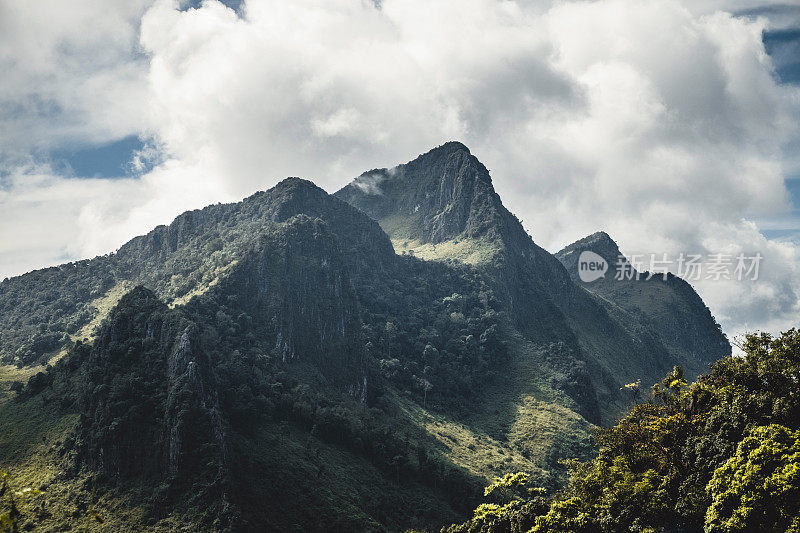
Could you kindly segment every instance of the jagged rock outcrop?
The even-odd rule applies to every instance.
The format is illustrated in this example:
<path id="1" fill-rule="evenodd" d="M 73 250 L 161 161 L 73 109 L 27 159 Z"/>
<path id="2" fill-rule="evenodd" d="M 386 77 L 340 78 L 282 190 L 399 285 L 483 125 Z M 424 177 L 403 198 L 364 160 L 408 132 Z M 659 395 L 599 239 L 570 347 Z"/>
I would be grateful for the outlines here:
<path id="1" fill-rule="evenodd" d="M 610 278 L 614 274 L 613 270 L 619 260 L 626 261 L 625 257 L 620 251 L 617 245 L 606 232 L 599 231 L 581 239 L 565 247 L 555 255 L 564 265 L 574 280 L 580 280 L 577 276 L 578 268 L 578 258 L 583 251 L 591 251 L 601 256 L 609 265 L 609 272 Z"/>
<path id="2" fill-rule="evenodd" d="M 213 363 L 200 347 L 196 324 L 188 324 L 180 335 L 168 358 L 168 391 L 166 399 L 164 424 L 167 437 L 167 470 L 170 475 L 190 474 L 209 466 L 205 454 L 196 454 L 198 442 L 213 448 L 212 458 L 217 470 L 217 479 L 226 475 L 225 464 L 227 449 L 225 424 L 221 411 L 218 391 L 213 375 Z"/>
<path id="3" fill-rule="evenodd" d="M 411 162 L 389 169 L 379 169 L 365 173 L 334 194 L 376 219 L 391 238 L 398 240 L 411 239 L 424 243 L 441 243 L 448 240 L 469 239 L 490 243 L 495 247 L 483 266 L 496 271 L 495 279 L 503 281 L 495 288 L 505 294 L 505 299 L 514 309 L 514 315 L 522 327 L 545 328 L 550 327 L 539 319 L 559 312 L 552 307 L 565 305 L 572 297 L 573 285 L 561 264 L 546 251 L 534 243 L 517 218 L 506 209 L 494 189 L 488 170 L 461 142 L 449 142 L 420 156 Z"/>
<path id="4" fill-rule="evenodd" d="M 467 147 L 457 142 L 449 142 L 438 148 L 422 155 L 409 163 L 389 169 L 377 169 L 363 174 L 335 195 L 359 208 L 380 222 L 391 216 L 405 219 L 402 225 L 389 232 L 393 236 L 416 239 L 423 243 L 438 243 L 463 235 L 476 238 L 498 229 L 503 213 L 502 205 L 492 186 L 488 171 L 469 151 Z"/>

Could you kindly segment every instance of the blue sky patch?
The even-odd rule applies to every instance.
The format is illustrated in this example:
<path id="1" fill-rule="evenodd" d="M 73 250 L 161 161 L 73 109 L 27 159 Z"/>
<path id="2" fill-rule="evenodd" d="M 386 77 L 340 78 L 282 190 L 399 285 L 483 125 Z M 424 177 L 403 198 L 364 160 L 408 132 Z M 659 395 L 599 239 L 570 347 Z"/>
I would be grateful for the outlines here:
<path id="1" fill-rule="evenodd" d="M 776 67 L 777 74 L 781 83 L 786 83 L 793 84 L 800 83 L 800 28 L 794 28 L 785 30 L 773 31 L 764 32 L 763 40 L 767 53 L 771 56 Z"/>
<path id="2" fill-rule="evenodd" d="M 221 3 L 234 10 L 238 12 L 245 0 L 220 0 Z M 188 0 L 185 4 L 184 9 L 199 9 L 202 5 L 202 0 Z"/>
<path id="3" fill-rule="evenodd" d="M 130 163 L 136 152 L 143 149 L 144 144 L 137 136 L 133 135 L 108 144 L 87 147 L 71 150 L 63 149 L 52 152 L 49 156 L 55 167 L 63 167 L 68 175 L 81 178 L 108 178 L 121 177 L 130 175 Z"/>

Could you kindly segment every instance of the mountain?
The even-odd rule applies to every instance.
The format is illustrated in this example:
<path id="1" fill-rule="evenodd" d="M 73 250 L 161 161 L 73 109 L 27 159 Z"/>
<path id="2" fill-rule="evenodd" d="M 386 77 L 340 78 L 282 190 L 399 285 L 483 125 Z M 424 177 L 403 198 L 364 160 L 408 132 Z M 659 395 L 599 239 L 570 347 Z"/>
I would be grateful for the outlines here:
<path id="1" fill-rule="evenodd" d="M 484 482 L 510 471 L 528 471 L 539 484 L 555 489 L 565 482 L 564 458 L 589 457 L 592 425 L 611 423 L 633 401 L 622 385 L 638 379 L 653 383 L 677 363 L 697 372 L 727 346 L 712 317 L 688 284 L 676 280 L 644 289 L 586 286 L 575 278 L 569 252 L 555 256 L 535 244 L 495 191 L 488 171 L 463 144 L 450 142 L 398 167 L 369 171 L 332 196 L 305 179 L 291 178 L 238 202 L 187 212 L 105 256 L 33 272 L 0 283 L 0 347 L 5 366 L 0 367 L 0 459 L 18 480 L 46 488 L 48 507 L 36 502 L 22 508 L 26 521 L 47 528 L 97 527 L 100 519 L 111 529 L 270 531 L 395 531 L 430 528 L 459 520 L 479 499 Z M 646 307 L 653 294 L 663 303 Z"/>
<path id="2" fill-rule="evenodd" d="M 647 272 L 637 272 L 620 251 L 618 246 L 606 232 L 598 232 L 577 241 L 558 252 L 556 256 L 564 265 L 576 284 L 623 309 L 626 314 L 637 316 L 653 330 L 658 332 L 660 338 L 671 354 L 692 377 L 705 370 L 707 364 L 730 353 L 730 346 L 708 308 L 688 282 L 668 272 L 666 280 L 662 274 L 651 275 Z M 578 258 L 585 251 L 596 253 L 605 260 L 611 270 L 606 276 L 587 283 L 581 281 L 578 272 Z M 616 276 L 614 270 L 619 262 L 627 265 L 628 276 Z"/>
<path id="3" fill-rule="evenodd" d="M 509 299 L 519 289 L 546 293 L 551 301 L 559 302 L 568 298 L 573 288 L 568 275 L 553 256 L 535 244 L 516 217 L 505 208 L 494 189 L 487 169 L 462 143 L 449 142 L 406 164 L 389 169 L 378 169 L 363 174 L 334 195 L 361 210 L 377 221 L 402 253 L 414 253 L 419 257 L 457 259 L 469 264 L 488 264 L 497 259 L 496 270 L 512 272 L 517 261 L 524 262 L 530 276 L 508 283 Z M 518 310 L 529 320 L 532 314 L 529 305 L 518 305 Z M 525 289 L 511 287 L 525 285 Z"/>
<path id="4" fill-rule="evenodd" d="M 624 406 L 618 386 L 639 379 L 651 383 L 675 365 L 685 365 L 688 374 L 695 375 L 707 367 L 707 363 L 730 351 L 730 347 L 707 308 L 688 283 L 672 276 L 666 283 L 648 282 L 648 294 L 614 285 L 604 291 L 593 290 L 594 285 L 581 283 L 577 275 L 577 259 L 571 263 L 571 252 L 593 249 L 614 266 L 620 251 L 610 238 L 579 241 L 554 256 L 535 244 L 516 217 L 504 208 L 487 170 L 462 143 L 449 142 L 399 167 L 368 171 L 334 194 L 378 220 L 397 250 L 429 260 L 459 261 L 478 267 L 501 300 L 517 331 L 549 353 L 548 344 L 556 341 L 569 350 L 572 361 L 566 366 L 586 368 L 580 377 L 583 397 L 579 408 L 592 422 L 611 421 Z M 661 302 L 644 312 L 644 302 L 654 298 Z M 595 408 L 588 397 L 596 395 L 600 404 Z M 608 287 L 611 282 L 608 278 L 598 287 Z"/>

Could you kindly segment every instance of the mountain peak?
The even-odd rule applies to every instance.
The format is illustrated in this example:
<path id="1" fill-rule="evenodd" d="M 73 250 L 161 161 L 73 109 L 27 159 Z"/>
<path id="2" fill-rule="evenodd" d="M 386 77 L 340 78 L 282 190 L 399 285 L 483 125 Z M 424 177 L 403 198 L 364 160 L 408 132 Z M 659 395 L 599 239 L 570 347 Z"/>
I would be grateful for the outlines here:
<path id="1" fill-rule="evenodd" d="M 356 207 L 380 222 L 390 237 L 415 240 L 421 243 L 438 243 L 463 235 L 476 237 L 496 227 L 502 204 L 494 190 L 488 170 L 461 142 L 450 141 L 431 150 L 406 163 L 390 169 L 376 169 L 363 174 L 334 195 Z"/>
<path id="2" fill-rule="evenodd" d="M 311 194 L 327 194 L 324 190 L 310 180 L 297 177 L 288 177 L 283 179 L 270 188 L 265 191 L 261 191 L 254 194 L 244 201 L 261 197 L 270 199 L 279 198 L 288 198 L 298 193 L 306 195 Z"/>
<path id="3" fill-rule="evenodd" d="M 601 230 L 590 235 L 584 238 L 590 240 L 602 241 L 614 243 L 616 245 L 611 237 L 606 232 Z"/>
<path id="4" fill-rule="evenodd" d="M 456 167 L 468 169 L 465 174 L 472 178 L 479 180 L 491 186 L 492 180 L 486 167 L 470 152 L 469 148 L 459 141 L 449 141 L 419 156 L 408 163 L 392 169 L 396 173 L 400 171 L 412 174 L 438 178 L 446 173 L 447 167 Z"/>
<path id="5" fill-rule="evenodd" d="M 317 185 L 311 181 L 303 178 L 297 177 L 287 177 L 282 180 L 275 185 L 272 189 L 279 190 L 284 189 L 305 188 L 320 189 Z"/>
<path id="6" fill-rule="evenodd" d="M 571 246 L 582 245 L 589 245 L 593 244 L 597 245 L 618 247 L 615 241 L 611 238 L 609 234 L 604 231 L 598 231 L 574 242 Z"/>
<path id="7" fill-rule="evenodd" d="M 569 258 L 574 254 L 577 262 L 577 255 L 584 251 L 591 251 L 599 255 L 612 265 L 616 263 L 621 254 L 620 250 L 616 242 L 604 231 L 598 231 L 578 240 L 564 248 L 554 255 L 564 263 L 570 263 Z"/>
<path id="8" fill-rule="evenodd" d="M 429 151 L 428 153 L 439 152 L 448 154 L 456 152 L 465 152 L 471 155 L 471 153 L 468 147 L 459 141 L 449 141 Z"/>
<path id="9" fill-rule="evenodd" d="M 637 271 L 622 253 L 614 240 L 605 232 L 599 231 L 570 244 L 556 254 L 575 283 L 635 316 L 643 316 L 658 334 L 662 342 L 671 352 L 685 354 L 680 365 L 694 373 L 704 371 L 706 362 L 730 353 L 730 346 L 712 315 L 699 296 L 688 282 L 671 274 L 665 279 L 660 275 L 651 276 L 645 271 Z M 587 281 L 581 279 L 579 269 L 580 255 L 586 251 L 593 252 L 601 256 L 608 264 L 609 273 L 605 276 Z M 630 269 L 627 276 L 617 276 L 616 270 L 626 263 Z"/>

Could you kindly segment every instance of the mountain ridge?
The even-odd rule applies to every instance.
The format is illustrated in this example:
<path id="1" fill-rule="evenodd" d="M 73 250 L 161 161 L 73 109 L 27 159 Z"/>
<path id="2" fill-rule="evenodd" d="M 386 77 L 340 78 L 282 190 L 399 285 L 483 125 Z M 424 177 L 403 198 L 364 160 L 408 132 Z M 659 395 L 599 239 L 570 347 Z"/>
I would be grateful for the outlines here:
<path id="1" fill-rule="evenodd" d="M 399 167 L 367 172 L 333 195 L 300 178 L 289 178 L 240 202 L 189 211 L 122 246 L 115 254 L 24 275 L 0 284 L 0 334 L 10 377 L 34 374 L 11 403 L 0 403 L 0 419 L 22 424 L 17 404 L 53 417 L 53 426 L 66 427 L 51 449 L 26 455 L 28 461 L 61 465 L 70 474 L 50 481 L 65 492 L 72 491 L 81 475 L 97 479 L 102 491 L 129 495 L 164 531 L 189 520 L 196 529 L 284 530 L 299 525 L 305 529 L 397 531 L 451 522 L 478 500 L 482 483 L 511 469 L 529 471 L 541 485 L 557 489 L 566 481 L 561 457 L 588 457 L 590 427 L 611 422 L 631 401 L 623 386 L 637 378 L 654 381 L 675 364 L 688 363 L 690 372 L 704 367 L 710 344 L 693 344 L 716 323 L 692 289 L 674 281 L 635 298 L 625 292 L 598 293 L 574 280 L 577 271 L 537 245 L 493 189 L 490 173 L 463 144 L 451 141 Z M 667 330 L 637 300 L 652 294 L 685 301 Z M 670 338 L 685 322 L 696 325 L 687 343 Z M 125 456 L 126 446 L 133 446 L 145 464 L 139 471 Z M 0 441 L 0 458 L 10 457 Z"/>

